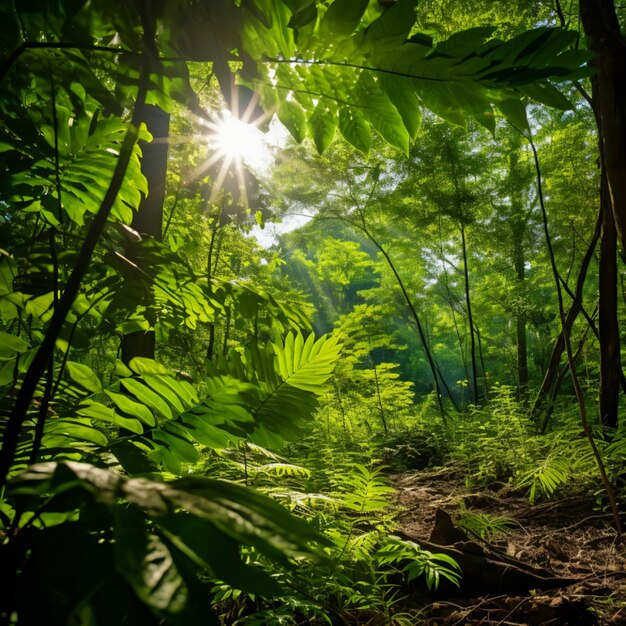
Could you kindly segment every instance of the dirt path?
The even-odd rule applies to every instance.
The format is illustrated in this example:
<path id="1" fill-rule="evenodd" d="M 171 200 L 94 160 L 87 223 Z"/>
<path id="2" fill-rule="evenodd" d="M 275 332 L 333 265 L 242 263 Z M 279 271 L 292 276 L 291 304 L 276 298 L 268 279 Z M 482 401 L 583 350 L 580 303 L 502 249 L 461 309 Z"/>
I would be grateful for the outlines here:
<path id="1" fill-rule="evenodd" d="M 617 545 L 610 515 L 594 510 L 595 502 L 591 497 L 573 496 L 532 506 L 522 493 L 516 493 L 505 487 L 491 491 L 474 492 L 465 487 L 462 475 L 446 469 L 393 475 L 399 505 L 404 509 L 399 517 L 403 532 L 419 541 L 430 538 L 437 509 L 447 511 L 455 522 L 486 517 L 509 518 L 504 531 L 489 537 L 487 544 L 526 564 L 544 568 L 559 576 L 579 579 L 575 584 L 548 592 L 539 592 L 518 596 L 464 597 L 462 593 L 431 601 L 426 611 L 420 612 L 418 623 L 437 625 L 574 625 L 597 624 L 626 625 L 626 547 Z M 481 539 L 473 537 L 480 545 Z"/>

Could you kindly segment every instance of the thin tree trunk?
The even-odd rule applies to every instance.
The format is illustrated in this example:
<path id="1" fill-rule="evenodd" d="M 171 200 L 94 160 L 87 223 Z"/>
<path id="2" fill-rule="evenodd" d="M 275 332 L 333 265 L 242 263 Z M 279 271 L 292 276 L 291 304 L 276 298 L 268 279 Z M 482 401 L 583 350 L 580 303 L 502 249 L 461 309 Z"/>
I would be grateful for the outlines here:
<path id="1" fill-rule="evenodd" d="M 149 194 L 143 198 L 131 224 L 132 228 L 141 234 L 160 241 L 162 237 L 163 211 L 167 166 L 167 140 L 169 133 L 169 114 L 155 105 L 145 105 L 143 119 L 149 131 L 153 136 L 153 142 L 141 142 L 142 155 L 141 170 L 147 180 Z M 155 331 L 133 331 L 122 338 L 122 362 L 127 363 L 136 356 L 155 358 Z M 126 250 L 126 256 L 141 268 L 142 262 L 137 253 L 137 243 L 129 243 Z M 151 306 L 149 300 L 146 306 Z"/>
<path id="2" fill-rule="evenodd" d="M 466 380 L 470 380 L 469 368 L 461 334 L 457 320 L 457 315 L 454 306 L 454 298 L 450 286 L 450 280 L 443 248 L 443 236 L 441 224 L 441 213 L 438 216 L 438 223 L 440 246 L 440 260 L 442 264 L 444 280 L 443 284 L 447 295 L 446 299 L 450 307 L 451 314 L 454 327 L 459 347 L 459 352 Z"/>
<path id="3" fill-rule="evenodd" d="M 477 404 L 478 400 L 477 368 L 476 349 L 476 344 L 470 294 L 470 288 L 468 262 L 465 230 L 465 226 L 462 219 L 460 225 L 461 231 L 462 251 L 464 271 L 465 291 L 465 295 L 469 329 L 470 333 L 470 354 L 472 379 L 471 392 L 471 396 L 473 404 Z"/>
<path id="4" fill-rule="evenodd" d="M 223 210 L 223 205 L 221 205 L 218 214 L 215 218 L 211 230 L 211 235 L 208 254 L 207 257 L 207 285 L 209 289 L 211 289 L 214 272 L 214 249 L 216 237 L 220 222 Z M 211 362 L 213 359 L 215 348 L 215 334 L 216 336 L 215 322 L 211 322 L 209 326 L 209 339 L 207 347 L 206 359 Z"/>
<path id="5" fill-rule="evenodd" d="M 581 310 L 583 298 L 583 289 L 588 269 L 592 259 L 601 232 L 602 218 L 601 212 L 597 219 L 593 236 L 582 260 L 578 276 L 573 300 L 565 319 L 566 332 L 570 334 L 574 322 Z M 565 348 L 563 329 L 558 336 L 552 351 L 548 367 L 545 373 L 541 387 L 535 400 L 530 418 L 537 419 L 545 398 L 549 394 L 555 379 L 558 374 L 561 357 Z"/>
<path id="6" fill-rule="evenodd" d="M 600 344 L 600 392 L 599 403 L 601 422 L 607 428 L 616 428 L 618 420 L 618 406 L 621 378 L 620 338 L 617 305 L 617 260 L 616 255 L 617 235 L 611 210 L 606 179 L 603 172 L 601 191 L 601 202 L 603 219 L 600 252 L 599 281 L 599 322 Z"/>
<path id="7" fill-rule="evenodd" d="M 548 221 L 543 192 L 541 172 L 537 150 L 531 135 L 529 131 L 528 141 L 532 150 L 537 178 L 537 188 L 543 223 L 547 249 L 555 284 L 558 303 L 558 308 L 570 375 L 579 410 L 580 422 L 598 468 L 601 480 L 611 507 L 617 535 L 617 543 L 621 542 L 622 532 L 622 523 L 614 488 L 608 474 L 599 448 L 597 444 L 587 416 L 584 394 L 578 378 L 569 332 L 566 323 L 566 316 L 564 308 L 561 284 L 555 256 L 549 232 Z"/>
<path id="8" fill-rule="evenodd" d="M 441 390 L 439 383 L 440 376 L 444 386 L 445 383 L 439 371 L 429 347 L 418 313 L 394 264 L 386 250 L 370 232 L 365 223 L 363 215 L 361 215 L 362 225 L 353 224 L 361 230 L 380 252 L 385 259 L 394 276 L 415 323 L 422 346 L 425 355 L 431 371 L 440 414 L 443 420 L 447 419 L 443 404 Z M 452 396 L 450 396 L 451 401 L 454 403 Z"/>
<path id="9" fill-rule="evenodd" d="M 336 217 L 333 219 L 338 219 L 348 223 L 362 232 L 382 254 L 393 274 L 414 320 L 423 350 L 430 368 L 437 397 L 437 404 L 443 421 L 447 420 L 447 416 L 443 404 L 440 381 L 446 390 L 449 398 L 456 411 L 460 410 L 450 391 L 430 350 L 425 333 L 416 309 L 396 268 L 387 252 L 379 242 L 371 233 L 367 227 L 364 215 L 362 209 L 358 209 L 360 223 L 356 223 L 344 217 Z"/>
<path id="10" fill-rule="evenodd" d="M 424 353 L 427 359 L 432 375 L 439 408 L 442 419 L 445 419 L 445 411 L 443 407 L 441 392 L 437 369 L 424 332 L 420 319 L 402 280 L 388 254 L 371 236 L 369 237 L 383 255 L 393 273 L 397 283 L 410 310 L 418 332 Z"/>
<path id="11" fill-rule="evenodd" d="M 488 400 L 489 395 L 489 391 L 487 379 L 487 373 L 483 356 L 482 339 L 479 327 L 476 324 L 475 329 L 478 345 L 479 360 L 480 360 L 483 379 L 483 383 L 484 399 Z"/>
<path id="12" fill-rule="evenodd" d="M 213 321 L 209 326 L 209 342 L 208 340 L 206 359 L 212 362 L 215 349 L 215 324 Z"/>
<path id="13" fill-rule="evenodd" d="M 566 362 L 558 371 L 553 384 L 550 390 L 544 413 L 543 421 L 540 428 L 538 429 L 538 433 L 542 435 L 546 432 L 549 421 L 553 411 L 554 405 L 561 383 L 568 371 L 569 366 Z M 582 351 L 589 331 L 592 327 L 588 325 L 579 341 L 576 351 L 573 357 L 573 361 L 576 362 Z M 592 317 L 595 317 L 598 310 L 597 304 Z"/>

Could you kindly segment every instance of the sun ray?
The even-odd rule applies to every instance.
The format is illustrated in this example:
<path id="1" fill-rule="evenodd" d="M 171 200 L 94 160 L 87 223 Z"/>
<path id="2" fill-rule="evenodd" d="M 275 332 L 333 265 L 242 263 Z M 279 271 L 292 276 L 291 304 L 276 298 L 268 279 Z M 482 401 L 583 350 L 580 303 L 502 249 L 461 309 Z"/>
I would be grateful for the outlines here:
<path id="1" fill-rule="evenodd" d="M 273 144 L 265 138 L 265 133 L 258 127 L 265 124 L 274 114 L 267 111 L 259 116 L 258 96 L 241 100 L 239 89 L 234 89 L 229 100 L 230 109 L 226 109 L 208 116 L 193 116 L 193 121 L 200 127 L 200 131 L 192 138 L 176 137 L 172 142 L 185 141 L 199 141 L 206 146 L 207 153 L 205 159 L 186 174 L 186 181 L 190 183 L 209 174 L 212 180 L 210 196 L 211 202 L 216 199 L 224 187 L 237 186 L 238 201 L 244 204 L 248 204 L 247 172 L 257 176 L 266 174 L 274 161 Z"/>

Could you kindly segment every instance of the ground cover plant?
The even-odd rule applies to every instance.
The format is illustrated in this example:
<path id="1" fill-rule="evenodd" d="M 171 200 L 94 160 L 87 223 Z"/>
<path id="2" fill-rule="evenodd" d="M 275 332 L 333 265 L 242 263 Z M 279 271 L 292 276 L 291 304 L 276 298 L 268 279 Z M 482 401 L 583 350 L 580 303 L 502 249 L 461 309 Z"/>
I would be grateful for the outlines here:
<path id="1" fill-rule="evenodd" d="M 0 624 L 336 624 L 489 623 L 593 623 L 596 615 L 619 624 L 626 597 L 619 583 L 624 561 L 619 550 L 626 446 L 620 414 L 624 384 L 621 362 L 626 141 L 621 71 L 626 61 L 620 27 L 624 9 L 607 0 L 505 2 L 341 0 L 90 0 L 7 2 L 0 7 L 0 550 Z M 576 503 L 578 516 L 559 520 L 559 502 Z M 589 564 L 596 557 L 607 563 L 601 577 Z M 579 549 L 560 540 L 569 528 Z"/>

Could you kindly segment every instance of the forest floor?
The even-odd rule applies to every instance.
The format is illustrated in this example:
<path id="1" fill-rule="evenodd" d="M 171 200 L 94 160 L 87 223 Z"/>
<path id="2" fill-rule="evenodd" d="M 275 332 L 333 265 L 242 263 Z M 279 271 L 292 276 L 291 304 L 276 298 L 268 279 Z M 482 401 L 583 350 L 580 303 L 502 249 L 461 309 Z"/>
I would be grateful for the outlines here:
<path id="1" fill-rule="evenodd" d="M 490 550 L 494 549 L 525 564 L 548 570 L 556 576 L 576 580 L 572 584 L 551 590 L 523 590 L 519 593 L 482 595 L 449 589 L 435 599 L 431 597 L 426 608 L 415 610 L 415 623 L 440 626 L 491 625 L 626 625 L 626 547 L 617 544 L 610 514 L 594 511 L 595 501 L 592 496 L 572 495 L 532 505 L 524 494 L 498 484 L 493 490 L 476 492 L 466 487 L 462 475 L 452 470 L 444 470 L 397 474 L 392 477 L 401 510 L 399 520 L 402 532 L 419 543 L 431 537 L 438 508 L 447 512 L 454 521 L 467 514 L 507 517 L 510 523 L 504 532 L 497 533 L 486 542 L 468 533 L 470 539 Z M 413 596 L 416 605 L 424 601 Z"/>

